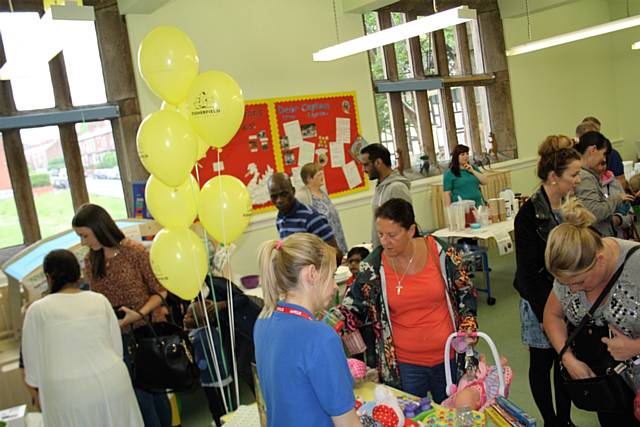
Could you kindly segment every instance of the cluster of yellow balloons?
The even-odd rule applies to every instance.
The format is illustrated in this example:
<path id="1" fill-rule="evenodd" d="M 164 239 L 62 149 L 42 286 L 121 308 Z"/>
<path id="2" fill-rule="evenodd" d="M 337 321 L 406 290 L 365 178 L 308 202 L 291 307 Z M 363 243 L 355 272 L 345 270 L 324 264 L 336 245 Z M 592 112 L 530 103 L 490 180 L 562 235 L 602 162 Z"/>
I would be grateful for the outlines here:
<path id="1" fill-rule="evenodd" d="M 142 122 L 137 132 L 137 149 L 141 162 L 150 174 L 145 191 L 147 207 L 152 215 L 164 228 L 156 236 L 151 247 L 150 256 L 153 270 L 161 283 L 171 292 L 186 300 L 191 300 L 197 295 L 208 271 L 208 260 L 204 240 L 189 228 L 197 218 L 216 241 L 227 244 L 238 238 L 244 231 L 249 223 L 252 205 L 250 196 L 243 182 L 232 176 L 220 175 L 208 181 L 201 189 L 191 173 L 196 162 L 207 154 L 209 148 L 220 148 L 227 144 L 238 130 L 244 115 L 244 101 L 241 89 L 229 75 L 219 71 L 207 71 L 199 74 L 199 59 L 192 41 L 185 33 L 174 27 L 163 26 L 153 30 L 142 40 L 138 53 L 138 65 L 142 78 L 151 90 L 163 100 L 161 109 L 148 115 Z"/>

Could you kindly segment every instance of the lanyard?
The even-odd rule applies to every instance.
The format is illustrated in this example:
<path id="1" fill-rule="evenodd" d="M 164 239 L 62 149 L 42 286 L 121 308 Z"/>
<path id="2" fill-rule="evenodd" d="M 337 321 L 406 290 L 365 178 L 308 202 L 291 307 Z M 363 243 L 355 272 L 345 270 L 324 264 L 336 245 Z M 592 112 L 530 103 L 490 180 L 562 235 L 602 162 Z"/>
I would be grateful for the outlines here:
<path id="1" fill-rule="evenodd" d="M 275 309 L 276 309 L 277 312 L 288 314 L 300 317 L 310 320 L 314 320 L 310 315 L 305 312 L 301 310 L 283 306 L 277 305 Z"/>

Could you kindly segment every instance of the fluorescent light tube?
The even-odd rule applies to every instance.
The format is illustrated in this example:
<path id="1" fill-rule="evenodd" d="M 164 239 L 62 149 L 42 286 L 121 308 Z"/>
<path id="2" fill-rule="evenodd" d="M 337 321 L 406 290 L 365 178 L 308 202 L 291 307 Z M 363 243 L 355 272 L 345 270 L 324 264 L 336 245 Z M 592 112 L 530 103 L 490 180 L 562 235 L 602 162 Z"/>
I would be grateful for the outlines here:
<path id="1" fill-rule="evenodd" d="M 438 30 L 470 21 L 477 18 L 476 11 L 465 6 L 462 6 L 437 13 L 402 24 L 338 44 L 318 51 L 313 54 L 313 61 L 330 61 L 362 52 Z"/>
<path id="2" fill-rule="evenodd" d="M 633 50 L 637 50 L 640 49 L 640 41 L 633 43 L 631 47 Z"/>
<path id="3" fill-rule="evenodd" d="M 511 48 L 506 51 L 506 56 L 513 56 L 531 52 L 584 39 L 601 35 L 629 28 L 640 25 L 640 14 L 634 16 L 579 30 L 548 38 L 519 45 Z"/>

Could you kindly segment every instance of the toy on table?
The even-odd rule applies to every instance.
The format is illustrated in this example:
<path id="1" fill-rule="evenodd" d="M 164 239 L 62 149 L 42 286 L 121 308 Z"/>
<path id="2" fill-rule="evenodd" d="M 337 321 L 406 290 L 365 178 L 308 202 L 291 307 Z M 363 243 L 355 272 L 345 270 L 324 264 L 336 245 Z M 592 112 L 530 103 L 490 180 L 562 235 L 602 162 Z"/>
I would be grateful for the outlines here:
<path id="1" fill-rule="evenodd" d="M 424 412 L 413 419 L 414 421 L 419 422 L 419 426 L 432 427 L 456 427 L 460 425 L 463 425 L 471 427 L 485 427 L 486 423 L 486 419 L 484 414 L 478 411 L 473 410 L 469 413 L 472 422 L 461 424 L 458 415 L 457 410 L 452 408 L 447 408 L 437 404 L 433 404 L 433 407 L 430 411 Z"/>
<path id="2" fill-rule="evenodd" d="M 494 403 L 498 396 L 506 397 L 513 375 L 511 368 L 507 364 L 506 358 L 500 358 L 495 345 L 488 335 L 481 332 L 474 332 L 473 335 L 484 338 L 488 343 L 497 366 L 490 366 L 486 364 L 484 355 L 480 357 L 477 365 L 473 364 L 468 367 L 457 385 L 452 384 L 448 358 L 445 358 L 445 373 L 447 382 L 446 391 L 450 397 L 441 404 L 449 408 L 461 408 L 465 407 L 477 410 L 482 410 Z M 461 333 L 454 333 L 449 336 L 445 348 L 445 355 L 450 354 L 450 347 L 455 340 L 459 344 L 454 346 L 458 352 L 469 350 L 463 349 L 461 343 L 465 340 L 461 338 Z"/>

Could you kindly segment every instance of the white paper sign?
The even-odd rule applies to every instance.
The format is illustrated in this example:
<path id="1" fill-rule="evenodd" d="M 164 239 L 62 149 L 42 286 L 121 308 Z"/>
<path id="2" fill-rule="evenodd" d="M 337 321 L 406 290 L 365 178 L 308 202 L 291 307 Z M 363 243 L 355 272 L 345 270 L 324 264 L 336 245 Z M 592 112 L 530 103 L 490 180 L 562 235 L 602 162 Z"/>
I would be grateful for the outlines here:
<path id="1" fill-rule="evenodd" d="M 496 231 L 494 236 L 496 241 L 499 252 L 500 255 L 504 255 L 513 252 L 514 246 L 510 235 L 507 231 L 503 230 Z"/>
<path id="2" fill-rule="evenodd" d="M 288 138 L 289 146 L 291 148 L 299 147 L 303 141 L 303 139 L 299 121 L 295 120 L 296 121 L 287 122 L 283 124 L 284 130 Z"/>
<path id="3" fill-rule="evenodd" d="M 224 162 L 222 161 L 218 162 L 214 162 L 213 165 L 213 171 L 216 172 L 220 172 L 224 171 Z"/>
<path id="4" fill-rule="evenodd" d="M 342 166 L 344 174 L 350 189 L 356 187 L 362 183 L 361 177 L 360 177 L 357 166 L 355 162 L 356 161 L 352 161 Z"/>
<path id="5" fill-rule="evenodd" d="M 350 123 L 350 118 L 336 118 L 336 142 L 343 144 L 348 144 L 351 142 Z"/>
<path id="6" fill-rule="evenodd" d="M 338 141 L 336 142 L 330 142 L 330 151 L 331 161 L 332 167 L 341 167 L 345 165 L 344 144 Z"/>
<path id="7" fill-rule="evenodd" d="M 298 166 L 302 166 L 308 163 L 313 163 L 315 155 L 315 145 L 314 143 L 302 140 L 299 147 L 298 160 Z"/>
<path id="8" fill-rule="evenodd" d="M 291 170 L 291 177 L 290 177 L 292 184 L 296 190 L 300 190 L 304 185 L 304 184 L 301 177 L 300 172 L 301 167 L 297 166 L 298 167 L 293 167 Z"/>

